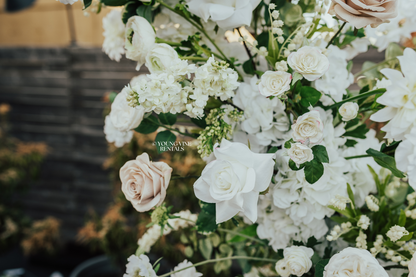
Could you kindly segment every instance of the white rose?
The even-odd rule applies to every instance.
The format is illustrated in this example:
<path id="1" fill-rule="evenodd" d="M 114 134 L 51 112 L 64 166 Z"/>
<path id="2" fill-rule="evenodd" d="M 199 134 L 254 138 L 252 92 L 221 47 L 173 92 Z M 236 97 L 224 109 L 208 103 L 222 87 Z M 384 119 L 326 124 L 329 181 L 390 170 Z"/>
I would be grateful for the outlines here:
<path id="1" fill-rule="evenodd" d="M 275 266 L 275 269 L 278 274 L 283 277 L 287 277 L 291 274 L 288 267 L 287 266 L 286 261 L 283 259 L 277 262 Z"/>
<path id="2" fill-rule="evenodd" d="M 70 4 L 71 5 L 78 1 L 79 0 L 60 0 L 58 1 L 64 4 Z M 55 0 L 57 1 L 59 0 Z"/>
<path id="3" fill-rule="evenodd" d="M 342 250 L 340 253 L 333 255 L 329 262 L 325 267 L 324 273 L 324 277 L 347 277 L 354 276 L 377 277 L 388 277 L 387 273 L 384 269 L 372 255 L 369 251 L 362 249 L 349 247 Z"/>
<path id="4" fill-rule="evenodd" d="M 348 103 L 344 103 L 339 109 L 339 112 L 342 117 L 342 120 L 345 121 L 349 121 L 356 118 L 358 113 L 359 107 L 357 103 L 350 102 L 346 102 Z"/>
<path id="5" fill-rule="evenodd" d="M 329 68 L 329 61 L 327 57 L 321 53 L 320 49 L 316 47 L 304 46 L 296 52 L 292 52 L 289 56 L 287 61 L 290 67 L 295 71 L 303 75 L 303 77 L 309 81 L 314 81 L 321 77 Z"/>
<path id="6" fill-rule="evenodd" d="M 203 170 L 201 176 L 194 184 L 194 189 L 196 197 L 205 202 L 210 203 L 216 203 L 216 222 L 220 223 L 228 220 L 241 211 L 247 218 L 253 222 L 257 221 L 257 207 L 259 192 L 266 190 L 270 184 L 273 172 L 274 165 L 273 154 L 257 154 L 253 152 L 245 145 L 241 143 L 228 141 L 223 139 L 219 148 L 217 143 L 214 147 L 214 154 L 217 160 L 211 161 Z"/>
<path id="7" fill-rule="evenodd" d="M 290 84 L 292 77 L 290 73 L 279 71 L 271 72 L 273 71 L 267 71 L 261 76 L 261 80 L 259 84 L 259 89 L 261 94 L 267 97 L 272 96 L 280 96 L 290 89 Z"/>
<path id="8" fill-rule="evenodd" d="M 311 111 L 299 117 L 296 121 L 292 126 L 293 131 L 292 136 L 295 141 L 299 141 L 305 143 L 308 139 L 310 144 L 317 144 L 322 140 L 323 136 L 323 129 L 324 127 L 322 122 L 318 111 Z"/>
<path id="9" fill-rule="evenodd" d="M 252 17 L 252 11 L 256 8 L 260 1 L 260 0 L 192 0 L 187 4 L 191 13 L 192 13 L 202 18 L 206 23 L 209 18 L 213 21 L 217 23 L 220 28 L 227 29 L 231 29 L 239 27 L 245 25 L 250 25 Z"/>
<path id="10" fill-rule="evenodd" d="M 138 62 L 136 70 L 140 69 L 141 65 L 145 63 L 146 56 L 151 49 L 153 49 L 155 43 L 156 35 L 153 28 L 145 18 L 138 16 L 130 17 L 126 25 L 125 40 L 126 58 L 130 59 Z"/>
<path id="11" fill-rule="evenodd" d="M 413 256 L 408 265 L 409 273 L 408 277 L 416 277 L 416 253 L 414 253 Z"/>
<path id="12" fill-rule="evenodd" d="M 306 273 L 311 269 L 312 265 L 311 258 L 314 252 L 311 248 L 309 248 L 302 246 L 292 246 L 284 249 L 284 259 L 286 263 L 287 268 L 292 275 L 301 276 Z"/>
<path id="13" fill-rule="evenodd" d="M 162 43 L 160 44 L 156 44 L 150 51 L 146 57 L 146 66 L 152 74 L 157 74 L 165 72 L 168 68 L 175 64 L 179 59 L 177 52 L 173 48 L 167 44 Z"/>
<path id="14" fill-rule="evenodd" d="M 117 95 L 113 102 L 111 106 L 111 111 L 109 115 L 112 123 L 116 129 L 122 132 L 126 132 L 139 126 L 143 118 L 145 112 L 142 106 L 133 107 L 129 106 L 126 98 L 128 94 L 131 89 L 129 85 L 128 85 Z"/>
<path id="15" fill-rule="evenodd" d="M 298 165 L 302 164 L 309 161 L 313 160 L 314 156 L 313 155 L 312 149 L 307 146 L 300 143 L 294 143 L 288 151 L 288 153 L 291 159 Z"/>

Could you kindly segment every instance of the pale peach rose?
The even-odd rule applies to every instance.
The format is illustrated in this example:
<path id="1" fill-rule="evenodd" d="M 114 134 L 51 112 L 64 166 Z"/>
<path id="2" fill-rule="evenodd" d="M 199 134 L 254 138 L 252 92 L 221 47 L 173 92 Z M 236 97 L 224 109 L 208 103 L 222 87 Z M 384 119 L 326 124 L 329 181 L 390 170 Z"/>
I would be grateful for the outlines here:
<path id="1" fill-rule="evenodd" d="M 172 172 L 172 168 L 163 162 L 151 162 L 147 153 L 143 153 L 142 155 L 137 156 L 136 160 L 127 161 L 120 170 L 120 177 L 122 184 L 122 190 L 127 200 L 131 202 L 133 206 L 137 211 L 142 212 L 148 211 L 155 206 L 162 204 L 166 196 L 166 191 L 168 187 Z"/>
<path id="2" fill-rule="evenodd" d="M 396 9 L 398 1 L 396 0 L 332 0 L 332 4 L 329 10 L 329 14 L 336 15 L 340 19 L 349 23 L 356 27 L 358 29 L 371 25 L 373 28 L 397 16 L 397 9 Z"/>
<path id="3" fill-rule="evenodd" d="M 408 265 L 409 273 L 408 277 L 416 277 L 416 253 L 414 253 L 413 256 Z"/>

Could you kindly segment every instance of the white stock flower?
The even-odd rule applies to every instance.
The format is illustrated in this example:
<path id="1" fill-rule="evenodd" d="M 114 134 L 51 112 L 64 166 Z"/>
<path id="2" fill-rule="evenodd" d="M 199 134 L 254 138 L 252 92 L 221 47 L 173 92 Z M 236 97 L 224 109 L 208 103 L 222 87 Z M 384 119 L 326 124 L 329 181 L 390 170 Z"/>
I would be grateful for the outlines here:
<path id="1" fill-rule="evenodd" d="M 119 148 L 123 146 L 125 144 L 129 142 L 130 142 L 133 137 L 133 131 L 120 131 L 116 128 L 114 126 L 111 121 L 110 116 L 107 115 L 105 119 L 104 132 L 106 136 L 106 140 L 110 143 L 114 143 L 115 146 Z"/>
<path id="2" fill-rule="evenodd" d="M 329 61 L 327 57 L 321 53 L 320 49 L 316 47 L 304 46 L 296 52 L 292 52 L 289 56 L 287 60 L 290 67 L 295 71 L 303 75 L 303 77 L 309 81 L 314 81 L 321 77 L 329 68 Z"/>
<path id="3" fill-rule="evenodd" d="M 142 106 L 133 107 L 129 106 L 129 104 L 126 98 L 129 93 L 132 90 L 128 84 L 115 98 L 111 106 L 111 111 L 109 115 L 113 125 L 115 128 L 122 132 L 126 132 L 135 128 L 139 126 L 143 118 L 145 112 Z"/>
<path id="4" fill-rule="evenodd" d="M 348 277 L 352 276 L 381 277 L 388 277 L 387 273 L 384 269 L 372 255 L 369 251 L 362 249 L 348 247 L 343 250 L 339 253 L 332 256 L 329 262 L 325 267 L 324 273 L 323 277 Z"/>
<path id="5" fill-rule="evenodd" d="M 357 103 L 350 102 L 346 102 L 348 103 L 344 103 L 339 109 L 339 112 L 342 117 L 342 120 L 345 121 L 349 121 L 356 118 L 358 113 L 359 107 Z"/>
<path id="6" fill-rule="evenodd" d="M 260 1 L 261 0 L 192 0 L 187 3 L 190 12 L 202 18 L 206 22 L 210 19 L 218 24 L 219 27 L 225 29 L 231 29 L 239 27 L 245 25 L 250 25 L 252 17 L 252 11 L 256 8 Z"/>
<path id="7" fill-rule="evenodd" d="M 403 56 L 398 57 L 402 72 L 387 68 L 381 70 L 381 73 L 387 77 L 391 83 L 386 87 L 387 91 L 377 99 L 377 103 L 387 106 L 371 116 L 370 119 L 377 122 L 384 122 L 389 121 L 381 130 L 386 132 L 385 138 L 393 139 L 397 141 L 403 140 L 405 135 L 410 133 L 412 129 L 416 127 L 416 67 L 414 66 L 416 63 L 416 53 L 413 49 L 405 48 Z"/>
<path id="8" fill-rule="evenodd" d="M 284 249 L 284 258 L 287 268 L 292 275 L 301 276 L 308 272 L 312 266 L 311 256 L 312 258 L 314 251 L 310 248 L 302 246 L 292 246 Z"/>
<path id="9" fill-rule="evenodd" d="M 191 267 L 191 268 L 175 273 L 170 276 L 173 277 L 199 277 L 203 275 L 202 273 L 197 272 L 195 267 Z M 174 271 L 175 271 L 191 266 L 193 266 L 193 263 L 188 261 L 185 258 L 185 260 L 177 265 L 174 269 Z"/>
<path id="10" fill-rule="evenodd" d="M 223 139 L 219 148 L 217 143 L 214 147 L 214 154 L 217 159 L 207 164 L 203 171 L 200 178 L 195 182 L 194 187 L 195 194 L 198 199 L 208 203 L 216 203 L 216 222 L 219 223 L 229 220 L 239 212 L 242 212 L 251 222 L 256 222 L 257 218 L 257 205 L 259 193 L 267 189 L 270 184 L 274 165 L 273 154 L 258 154 L 254 153 L 245 145 L 240 143 L 227 141 Z"/>
<path id="11" fill-rule="evenodd" d="M 397 148 L 395 153 L 395 157 L 397 168 L 408 174 L 409 183 L 412 188 L 416 190 L 416 127 L 413 127 L 411 133 L 405 136 L 405 140 L 399 144 Z"/>
<path id="12" fill-rule="evenodd" d="M 259 85 L 259 89 L 261 94 L 267 97 L 271 96 L 275 96 L 277 97 L 281 96 L 290 89 L 290 85 L 292 78 L 291 74 L 286 72 L 280 71 L 266 71 L 261 77 Z"/>
<path id="13" fill-rule="evenodd" d="M 139 62 L 137 64 L 136 70 L 140 70 L 141 65 L 145 63 L 146 56 L 151 49 L 153 49 L 155 43 L 156 35 L 153 28 L 145 18 L 137 16 L 130 17 L 126 25 L 125 40 L 126 58 Z"/>
<path id="14" fill-rule="evenodd" d="M 104 37 L 104 41 L 102 47 L 103 51 L 113 60 L 119 62 L 122 56 L 125 52 L 124 46 L 125 44 L 125 37 L 124 39 L 125 31 L 125 26 L 122 20 L 122 15 L 120 10 L 112 9 L 102 20 L 104 32 L 103 33 Z"/>
<path id="15" fill-rule="evenodd" d="M 308 112 L 297 118 L 296 122 L 292 126 L 293 131 L 292 136 L 295 141 L 299 141 L 303 143 L 308 142 L 312 144 L 316 144 L 321 142 L 323 137 L 323 132 L 324 126 L 321 119 L 319 112 L 315 110 L 311 110 L 313 111 Z"/>
<path id="16" fill-rule="evenodd" d="M 312 150 L 312 149 L 307 146 L 300 143 L 293 143 L 288 151 L 288 153 L 291 159 L 298 165 L 311 161 L 314 157 Z"/>
<path id="17" fill-rule="evenodd" d="M 150 262 L 149 258 L 145 255 L 141 254 L 139 257 L 135 255 L 131 255 L 127 260 L 128 260 L 128 262 L 126 266 L 126 273 L 122 276 L 125 277 L 157 277 L 157 276 Z"/>
<path id="18" fill-rule="evenodd" d="M 79 0 L 60 0 L 58 1 L 64 4 L 70 4 L 71 5 L 78 1 Z M 57 1 L 59 0 L 55 0 Z"/>

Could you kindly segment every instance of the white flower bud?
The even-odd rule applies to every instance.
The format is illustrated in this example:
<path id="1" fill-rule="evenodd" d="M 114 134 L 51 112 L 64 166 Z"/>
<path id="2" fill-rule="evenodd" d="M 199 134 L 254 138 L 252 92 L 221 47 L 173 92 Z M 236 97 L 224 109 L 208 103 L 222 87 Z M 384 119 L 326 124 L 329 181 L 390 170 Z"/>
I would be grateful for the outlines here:
<path id="1" fill-rule="evenodd" d="M 359 107 L 357 103 L 350 102 L 346 102 L 348 103 L 344 103 L 339 109 L 339 112 L 342 117 L 342 120 L 345 121 L 349 121 L 357 117 Z"/>

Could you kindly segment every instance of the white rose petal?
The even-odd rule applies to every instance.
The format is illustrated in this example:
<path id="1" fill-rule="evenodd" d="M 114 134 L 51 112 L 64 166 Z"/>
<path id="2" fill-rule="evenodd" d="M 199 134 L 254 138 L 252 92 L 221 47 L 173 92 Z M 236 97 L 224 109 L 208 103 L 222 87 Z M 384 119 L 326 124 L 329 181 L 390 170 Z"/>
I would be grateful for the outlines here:
<path id="1" fill-rule="evenodd" d="M 309 139 L 309 143 L 313 144 L 317 144 L 322 140 L 323 136 L 323 129 L 324 127 L 322 122 L 318 111 L 311 111 L 301 116 L 297 119 L 295 124 L 292 125 L 292 129 L 293 131 L 292 136 L 295 141 L 299 141 L 303 143 L 307 142 Z"/>
<path id="2" fill-rule="evenodd" d="M 176 63 L 179 59 L 177 52 L 173 48 L 167 44 L 162 43 L 160 44 L 156 44 L 149 52 L 146 57 L 146 66 L 152 74 L 156 74 L 165 72 L 169 68 Z"/>
<path id="3" fill-rule="evenodd" d="M 349 121 L 356 118 L 358 113 L 359 107 L 357 103 L 350 102 L 346 102 L 348 103 L 344 103 L 339 109 L 339 112 L 342 117 L 342 120 L 345 121 Z"/>
<path id="4" fill-rule="evenodd" d="M 302 246 L 294 246 L 284 249 L 284 259 L 286 263 L 287 268 L 292 275 L 301 276 L 308 272 L 312 268 L 312 263 L 311 258 L 314 253 L 312 249 Z"/>
<path id="5" fill-rule="evenodd" d="M 227 141 L 223 139 L 219 148 L 217 143 L 214 147 L 214 153 L 216 160 L 212 161 L 205 167 L 199 179 L 195 182 L 194 187 L 195 194 L 199 200 L 209 203 L 216 203 L 216 222 L 220 223 L 228 220 L 241 211 L 250 221 L 255 222 L 257 219 L 257 205 L 259 192 L 266 190 L 270 184 L 274 166 L 273 154 L 257 154 L 253 152 L 245 145 L 241 143 Z"/>
<path id="6" fill-rule="evenodd" d="M 314 156 L 313 155 L 312 149 L 307 146 L 300 143 L 294 143 L 288 151 L 288 153 L 291 159 L 298 165 L 302 164 L 309 161 L 313 160 Z"/>
<path id="7" fill-rule="evenodd" d="M 316 47 L 306 46 L 301 48 L 296 52 L 292 52 L 288 58 L 288 63 L 291 68 L 295 71 L 303 75 L 306 80 L 310 81 L 314 81 L 321 77 L 329 68 L 329 61 L 327 57 L 321 53 L 320 49 Z"/>
<path id="8" fill-rule="evenodd" d="M 286 261 L 283 259 L 277 262 L 275 266 L 275 269 L 278 274 L 283 277 L 286 277 L 290 276 L 290 272 L 288 267 L 287 266 Z"/>
<path id="9" fill-rule="evenodd" d="M 139 276 L 144 277 L 157 277 L 157 276 L 150 262 L 149 258 L 145 255 L 139 255 L 141 256 L 132 255 L 126 260 L 128 260 L 128 264 L 126 266 L 126 273 L 122 276 L 125 277 L 135 277 Z"/>
<path id="10" fill-rule="evenodd" d="M 266 71 L 262 76 L 259 85 L 259 89 L 261 94 L 267 97 L 271 96 L 275 96 L 277 97 L 281 96 L 290 89 L 290 84 L 292 77 L 290 73 L 279 71 L 271 72 L 273 71 Z"/>

